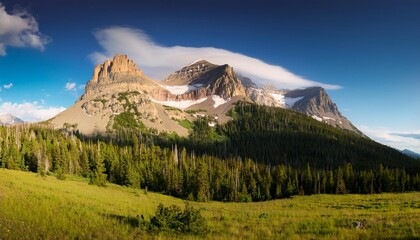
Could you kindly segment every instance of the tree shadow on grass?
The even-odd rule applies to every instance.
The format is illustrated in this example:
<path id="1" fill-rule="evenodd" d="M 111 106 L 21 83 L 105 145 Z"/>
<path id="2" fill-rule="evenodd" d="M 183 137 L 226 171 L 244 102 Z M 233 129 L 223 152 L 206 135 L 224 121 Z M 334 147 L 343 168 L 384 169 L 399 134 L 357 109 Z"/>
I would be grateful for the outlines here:
<path id="1" fill-rule="evenodd" d="M 107 218 L 119 221 L 121 224 L 125 224 L 129 225 L 133 227 L 139 227 L 139 219 L 135 217 L 124 216 L 115 214 L 100 214 L 103 216 Z"/>

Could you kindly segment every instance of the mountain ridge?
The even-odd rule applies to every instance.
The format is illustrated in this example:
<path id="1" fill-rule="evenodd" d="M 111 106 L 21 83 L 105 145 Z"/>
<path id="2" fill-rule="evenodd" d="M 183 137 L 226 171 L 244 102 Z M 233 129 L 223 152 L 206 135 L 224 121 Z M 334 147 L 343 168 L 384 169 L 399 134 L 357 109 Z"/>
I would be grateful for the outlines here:
<path id="1" fill-rule="evenodd" d="M 279 90 L 268 88 L 260 88 L 249 78 L 237 74 L 229 64 L 217 65 L 201 59 L 190 64 L 171 74 L 162 81 L 155 80 L 145 75 L 127 55 L 118 54 L 94 68 L 92 77 L 86 85 L 84 93 L 73 106 L 58 115 L 50 121 L 55 128 L 61 128 L 65 123 L 78 125 L 78 129 L 85 134 L 113 132 L 114 121 L 121 113 L 128 112 L 133 115 L 134 121 L 142 122 L 147 128 L 152 128 L 160 132 L 165 131 L 170 132 L 174 131 L 182 136 L 186 136 L 190 130 L 180 125 L 180 121 L 193 121 L 197 117 L 184 111 L 205 110 L 205 115 L 217 118 L 217 123 L 224 123 L 230 119 L 225 113 L 239 100 L 250 101 L 262 105 L 286 108 L 301 112 L 327 124 L 363 135 L 360 131 L 351 124 L 339 111 L 337 107 L 323 88 L 318 87 L 299 90 Z M 169 108 L 178 108 L 182 111 L 174 111 Z"/>
<path id="2" fill-rule="evenodd" d="M 406 149 L 400 151 L 402 152 L 402 153 L 412 158 L 416 159 L 420 159 L 420 154 L 410 150 Z"/>

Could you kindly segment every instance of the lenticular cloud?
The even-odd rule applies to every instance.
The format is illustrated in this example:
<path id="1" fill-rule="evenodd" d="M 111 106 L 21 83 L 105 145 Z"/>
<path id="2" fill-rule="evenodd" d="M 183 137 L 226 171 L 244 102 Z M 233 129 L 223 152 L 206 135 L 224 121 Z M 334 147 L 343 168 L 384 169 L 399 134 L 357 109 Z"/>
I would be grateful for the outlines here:
<path id="1" fill-rule="evenodd" d="M 156 79 L 162 80 L 171 73 L 198 59 L 204 59 L 215 64 L 228 64 L 234 67 L 235 71 L 243 75 L 251 78 L 260 85 L 274 85 L 278 88 L 287 89 L 292 89 L 319 86 L 329 89 L 339 89 L 341 86 L 326 84 L 309 80 L 292 73 L 280 66 L 272 65 L 252 57 L 222 49 L 207 47 L 162 46 L 156 43 L 145 33 L 138 29 L 119 27 L 111 27 L 105 29 L 97 30 L 94 34 L 103 51 L 99 52 L 95 52 L 90 55 L 91 59 L 96 63 L 100 63 L 118 53 L 126 54 L 135 61 L 146 74 Z"/>

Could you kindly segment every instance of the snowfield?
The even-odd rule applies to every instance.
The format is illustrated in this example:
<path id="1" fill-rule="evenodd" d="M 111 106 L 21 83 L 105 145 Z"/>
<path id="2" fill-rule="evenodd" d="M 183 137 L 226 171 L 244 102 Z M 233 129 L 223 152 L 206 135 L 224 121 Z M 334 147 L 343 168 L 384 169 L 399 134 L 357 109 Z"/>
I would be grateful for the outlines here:
<path id="1" fill-rule="evenodd" d="M 276 101 L 282 105 L 285 105 L 285 99 L 284 95 L 280 94 L 273 93 L 269 93 Z"/>
<path id="2" fill-rule="evenodd" d="M 311 117 L 316 120 L 322 122 L 323 120 L 323 119 L 315 115 L 312 115 Z"/>
<path id="3" fill-rule="evenodd" d="M 291 107 L 293 107 L 296 102 L 299 101 L 305 97 L 290 98 L 287 98 L 286 96 L 285 100 L 286 106 Z"/>
<path id="4" fill-rule="evenodd" d="M 221 97 L 217 95 L 213 95 L 212 98 L 214 102 L 214 108 L 216 108 L 221 105 L 227 103 L 227 101 Z"/>
<path id="5" fill-rule="evenodd" d="M 175 86 L 171 86 L 159 85 L 162 87 L 166 89 L 172 93 L 177 95 L 186 93 L 190 91 L 195 90 L 203 86 L 203 84 L 196 84 L 192 85 L 185 85 Z"/>
<path id="6" fill-rule="evenodd" d="M 274 99 L 282 105 L 286 105 L 285 106 L 290 108 L 298 101 L 304 98 L 305 97 L 289 98 L 284 96 L 284 95 L 276 93 L 269 93 Z"/>
<path id="7" fill-rule="evenodd" d="M 193 105 L 201 103 L 208 99 L 206 97 L 193 101 L 194 100 L 176 101 L 159 101 L 152 99 L 152 101 L 158 103 L 162 105 L 164 105 L 181 109 L 185 109 Z"/>

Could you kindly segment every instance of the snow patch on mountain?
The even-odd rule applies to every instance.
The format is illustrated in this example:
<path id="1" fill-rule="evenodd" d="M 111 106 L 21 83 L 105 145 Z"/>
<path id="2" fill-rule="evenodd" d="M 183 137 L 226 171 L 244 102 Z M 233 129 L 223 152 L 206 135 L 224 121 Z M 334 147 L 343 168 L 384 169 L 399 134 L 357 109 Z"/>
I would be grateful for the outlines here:
<path id="1" fill-rule="evenodd" d="M 286 106 L 291 108 L 297 101 L 299 101 L 305 97 L 299 97 L 293 98 L 285 97 L 285 102 Z"/>
<path id="2" fill-rule="evenodd" d="M 276 101 L 282 105 L 284 105 L 291 108 L 296 102 L 304 98 L 305 97 L 300 97 L 292 98 L 286 97 L 282 94 L 276 93 L 269 93 Z"/>
<path id="3" fill-rule="evenodd" d="M 192 100 L 176 101 L 160 101 L 152 99 L 153 102 L 158 103 L 162 105 L 164 105 L 181 109 L 185 109 L 196 104 L 198 104 L 203 102 L 208 99 L 207 98 L 207 97 L 196 100 Z"/>
<path id="4" fill-rule="evenodd" d="M 281 94 L 275 93 L 269 93 L 276 101 L 282 105 L 285 105 L 285 96 Z"/>
<path id="5" fill-rule="evenodd" d="M 312 115 L 311 117 L 316 120 L 322 122 L 323 120 L 323 119 L 315 115 Z"/>
<path id="6" fill-rule="evenodd" d="M 186 93 L 190 91 L 195 90 L 203 86 L 203 84 L 196 84 L 192 85 L 185 85 L 175 86 L 171 86 L 159 85 L 162 87 L 166 89 L 172 93 L 177 95 Z"/>
<path id="7" fill-rule="evenodd" d="M 221 97 L 217 95 L 213 95 L 212 98 L 214 102 L 214 108 L 216 108 L 221 105 L 227 103 L 227 101 Z"/>
<path id="8" fill-rule="evenodd" d="M 192 62 L 189 64 L 187 65 L 189 66 L 193 65 L 198 62 L 202 61 L 206 61 L 203 59 L 199 59 L 197 60 L 196 60 Z"/>
<path id="9" fill-rule="evenodd" d="M 336 119 L 329 117 L 324 117 L 326 116 L 322 117 L 324 120 L 329 120 L 336 121 Z"/>

